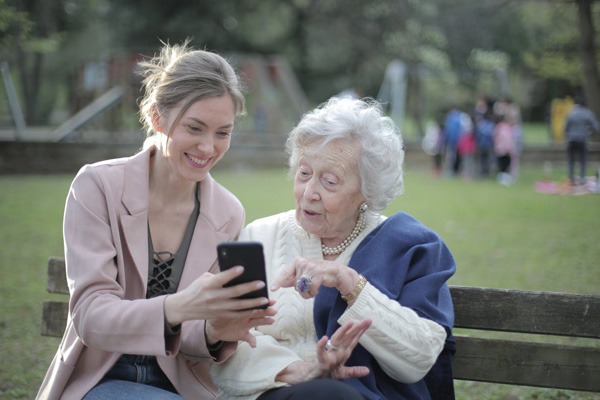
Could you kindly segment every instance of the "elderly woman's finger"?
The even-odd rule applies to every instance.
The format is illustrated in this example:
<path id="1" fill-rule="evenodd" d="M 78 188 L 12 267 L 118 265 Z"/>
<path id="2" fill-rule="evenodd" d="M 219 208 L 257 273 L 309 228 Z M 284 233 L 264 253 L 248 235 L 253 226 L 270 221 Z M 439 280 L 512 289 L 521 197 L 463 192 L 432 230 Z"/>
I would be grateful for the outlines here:
<path id="1" fill-rule="evenodd" d="M 353 328 L 347 332 L 345 337 L 347 347 L 354 348 L 358 343 L 360 338 L 366 331 L 370 326 L 372 322 L 370 319 L 366 319 L 353 326 Z"/>
<path id="2" fill-rule="evenodd" d="M 360 366 L 353 367 L 344 367 L 335 373 L 333 377 L 335 379 L 341 380 L 355 378 L 359 378 L 369 375 L 370 371 L 368 367 Z"/>
<path id="3" fill-rule="evenodd" d="M 292 266 L 285 268 L 275 280 L 272 284 L 270 290 L 275 291 L 279 289 L 279 288 L 294 287 L 296 283 L 296 271 L 293 265 Z"/>
<path id="4" fill-rule="evenodd" d="M 351 352 L 355 348 L 358 343 L 360 338 L 370 326 L 372 322 L 370 319 L 366 319 L 359 322 L 355 322 L 349 321 L 337 330 L 332 336 L 329 343 L 332 346 L 339 349 L 343 349 Z"/>
<path id="5" fill-rule="evenodd" d="M 331 341 L 337 345 L 351 328 L 353 327 L 354 323 L 353 321 L 349 321 L 336 330 L 332 336 L 331 337 Z"/>

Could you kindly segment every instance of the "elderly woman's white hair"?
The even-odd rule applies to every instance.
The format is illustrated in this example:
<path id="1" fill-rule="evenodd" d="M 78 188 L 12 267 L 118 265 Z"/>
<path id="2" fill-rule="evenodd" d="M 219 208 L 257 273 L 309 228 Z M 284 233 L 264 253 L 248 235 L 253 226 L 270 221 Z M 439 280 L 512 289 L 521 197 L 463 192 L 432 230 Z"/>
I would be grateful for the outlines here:
<path id="1" fill-rule="evenodd" d="M 372 211 L 383 211 L 403 190 L 403 170 L 404 152 L 402 139 L 399 131 L 391 119 L 384 114 L 380 104 L 376 101 L 371 99 L 360 100 L 356 99 L 334 97 L 316 109 L 305 114 L 296 127 L 291 131 L 286 143 L 286 149 L 289 156 L 290 176 L 295 175 L 300 157 L 305 147 L 316 143 L 323 146 L 334 140 L 347 140 L 351 143 L 357 144 L 359 149 L 358 169 L 361 180 L 361 192 L 368 202 Z"/>

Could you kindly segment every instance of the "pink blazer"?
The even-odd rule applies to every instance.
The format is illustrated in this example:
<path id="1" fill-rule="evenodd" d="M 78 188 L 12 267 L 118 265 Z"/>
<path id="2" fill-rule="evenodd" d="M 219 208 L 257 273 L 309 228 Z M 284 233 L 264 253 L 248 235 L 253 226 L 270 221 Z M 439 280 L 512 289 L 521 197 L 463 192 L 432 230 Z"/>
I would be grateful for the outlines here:
<path id="1" fill-rule="evenodd" d="M 235 351 L 236 343 L 226 343 L 216 360 L 209 354 L 205 341 L 203 320 L 184 322 L 179 335 L 166 338 L 164 334 L 164 296 L 149 299 L 145 298 L 148 275 L 148 229 L 149 161 L 156 148 L 149 148 L 131 157 L 106 161 L 83 167 L 73 181 L 67 199 L 64 218 L 64 233 L 66 268 L 70 294 L 69 314 L 65 334 L 37 395 L 37 399 L 80 399 L 97 384 L 123 353 L 155 355 L 160 366 L 181 395 L 190 399 L 213 399 L 217 389 L 208 374 L 209 363 L 223 361 Z M 216 245 L 222 241 L 235 240 L 244 224 L 245 212 L 239 200 L 209 176 L 200 183 L 201 207 L 179 287 L 183 289 L 205 272 L 218 272 Z"/>

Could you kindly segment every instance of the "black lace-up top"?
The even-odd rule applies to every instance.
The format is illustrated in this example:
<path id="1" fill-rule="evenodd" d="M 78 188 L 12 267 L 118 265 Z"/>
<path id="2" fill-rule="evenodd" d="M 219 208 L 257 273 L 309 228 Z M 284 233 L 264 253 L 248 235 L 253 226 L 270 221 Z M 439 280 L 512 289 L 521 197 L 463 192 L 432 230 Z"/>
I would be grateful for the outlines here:
<path id="1" fill-rule="evenodd" d="M 182 241 L 179 248 L 175 254 L 167 251 L 155 251 L 149 227 L 148 229 L 149 259 L 149 272 L 147 293 L 146 297 L 149 298 L 167 294 L 175 293 L 178 287 L 181 277 L 192 237 L 199 213 L 200 207 L 200 191 L 198 185 L 197 201 L 194 209 L 191 215 Z"/>

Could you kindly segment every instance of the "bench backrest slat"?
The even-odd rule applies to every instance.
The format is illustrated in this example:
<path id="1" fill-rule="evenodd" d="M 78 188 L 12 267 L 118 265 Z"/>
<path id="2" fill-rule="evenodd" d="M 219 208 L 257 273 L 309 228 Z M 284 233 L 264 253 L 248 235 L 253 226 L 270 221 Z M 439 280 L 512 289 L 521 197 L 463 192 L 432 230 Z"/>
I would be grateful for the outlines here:
<path id="1" fill-rule="evenodd" d="M 456 379 L 544 387 L 588 391 L 596 392 L 600 390 L 600 348 L 577 347 L 527 342 L 517 342 L 456 336 L 457 350 L 453 360 L 454 375 Z"/>
<path id="2" fill-rule="evenodd" d="M 43 315 L 41 329 L 41 336 L 62 337 L 66 328 L 66 323 L 68 315 L 68 302 L 47 300 L 43 304 Z"/>
<path id="3" fill-rule="evenodd" d="M 455 313 L 455 328 L 463 328 L 541 334 L 595 338 L 600 338 L 600 296 L 498 289 L 455 286 L 450 286 Z"/>
<path id="4" fill-rule="evenodd" d="M 69 294 L 69 291 L 66 278 L 66 274 L 65 263 L 64 258 L 54 257 L 50 257 L 48 261 L 47 272 L 47 291 L 50 293 Z"/>

